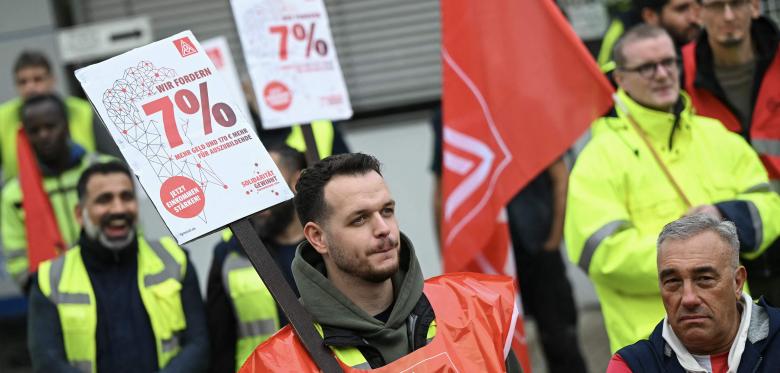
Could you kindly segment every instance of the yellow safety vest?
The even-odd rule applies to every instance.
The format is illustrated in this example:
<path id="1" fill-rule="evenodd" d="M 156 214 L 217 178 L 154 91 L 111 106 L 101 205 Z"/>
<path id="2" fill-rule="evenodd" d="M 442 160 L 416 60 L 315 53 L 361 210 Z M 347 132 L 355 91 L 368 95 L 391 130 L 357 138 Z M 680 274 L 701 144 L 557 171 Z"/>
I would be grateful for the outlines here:
<path id="1" fill-rule="evenodd" d="M 60 320 L 66 355 L 70 364 L 83 372 L 96 372 L 96 351 L 97 305 L 91 282 L 80 253 L 80 248 L 76 246 L 57 258 L 42 263 L 39 268 L 38 275 L 39 286 L 43 294 L 56 305 Z M 155 336 L 158 364 L 161 370 L 180 350 L 179 334 L 187 327 L 180 295 L 188 261 L 184 252 L 170 237 L 162 237 L 159 242 L 149 243 L 139 234 L 138 239 L 138 288 Z"/>
<path id="2" fill-rule="evenodd" d="M 0 105 L 0 155 L 4 182 L 18 175 L 18 167 L 16 143 L 17 132 L 21 125 L 20 112 L 23 102 L 19 97 L 8 101 Z M 68 97 L 64 100 L 68 116 L 70 139 L 90 152 L 96 150 L 93 126 L 93 111 L 91 105 L 85 100 L 75 97 Z"/>
<path id="3" fill-rule="evenodd" d="M 324 158 L 332 154 L 334 134 L 334 129 L 331 121 L 327 120 L 318 120 L 310 122 L 317 146 L 320 159 Z M 286 141 L 287 145 L 301 152 L 306 152 L 306 145 L 300 125 L 295 125 L 291 128 L 291 132 Z"/>
<path id="4" fill-rule="evenodd" d="M 338 347 L 329 346 L 339 360 L 343 363 L 355 369 L 367 370 L 371 370 L 372 368 L 362 353 L 355 347 Z M 430 343 L 433 338 L 435 337 L 437 328 L 436 324 L 436 320 L 433 320 L 428 328 L 426 336 L 427 343 Z M 320 336 L 324 336 L 321 325 L 315 322 L 314 325 Z"/>
<path id="5" fill-rule="evenodd" d="M 278 312 L 275 301 L 269 290 L 261 280 L 248 258 L 234 252 L 230 252 L 225 259 L 222 270 L 223 285 L 228 293 L 237 322 L 237 328 L 236 363 L 235 368 L 237 372 L 254 349 L 280 329 L 280 324 Z"/>
<path id="6" fill-rule="evenodd" d="M 602 71 L 608 71 L 613 69 L 614 64 L 612 56 L 612 51 L 615 45 L 624 32 L 624 23 L 619 19 L 613 19 L 603 38 L 601 47 L 597 57 L 597 63 L 602 67 Z"/>

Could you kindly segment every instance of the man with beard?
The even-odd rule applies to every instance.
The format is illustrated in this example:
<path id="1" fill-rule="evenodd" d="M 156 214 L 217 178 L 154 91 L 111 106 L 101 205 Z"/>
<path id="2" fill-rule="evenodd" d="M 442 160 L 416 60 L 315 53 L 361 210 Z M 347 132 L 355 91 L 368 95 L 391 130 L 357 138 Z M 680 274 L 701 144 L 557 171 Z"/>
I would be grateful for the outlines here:
<path id="1" fill-rule="evenodd" d="M 633 8 L 613 21 L 605 35 L 598 57 L 598 64 L 609 70 L 614 69 L 612 51 L 617 40 L 624 32 L 641 23 L 657 26 L 666 30 L 672 38 L 677 49 L 695 39 L 700 34 L 699 17 L 700 9 L 699 0 L 634 0 Z"/>
<path id="2" fill-rule="evenodd" d="M 729 130 L 739 134 L 750 143 L 761 159 L 769 175 L 771 185 L 776 192 L 780 190 L 780 55 L 777 50 L 780 45 L 780 33 L 774 23 L 768 18 L 760 16 L 759 0 L 702 0 L 701 17 L 705 30 L 695 42 L 682 49 L 685 75 L 684 88 L 691 96 L 693 105 L 699 114 L 719 119 Z M 747 269 L 750 280 L 749 285 L 753 294 L 764 294 L 771 304 L 780 304 L 780 242 L 766 251 L 764 255 L 752 254 L 743 256 L 743 263 Z"/>
<path id="3" fill-rule="evenodd" d="M 725 129 L 717 120 L 696 115 L 689 98 L 679 87 L 679 65 L 672 40 L 664 30 L 650 25 L 641 25 L 628 31 L 615 47 L 616 68 L 615 77 L 620 87 L 614 97 L 615 104 L 610 113 L 596 120 L 592 126 L 593 137 L 580 154 L 570 176 L 564 233 L 570 259 L 591 278 L 599 298 L 612 352 L 648 336 L 664 312 L 658 287 L 654 243 L 665 224 L 684 215 L 707 213 L 719 219 L 732 221 L 738 229 L 741 255 L 746 256 L 762 255 L 780 235 L 780 197 L 766 188 L 768 178 L 757 156 L 743 139 Z"/>
<path id="4" fill-rule="evenodd" d="M 400 233 L 395 213 L 395 203 L 382 177 L 378 160 L 366 154 L 342 154 L 328 157 L 303 171 L 296 185 L 295 207 L 301 222 L 306 240 L 299 245 L 291 268 L 304 307 L 313 317 L 316 329 L 341 363 L 356 369 L 375 369 L 385 366 L 391 371 L 437 372 L 442 371 L 485 372 L 518 371 L 519 367 L 509 348 L 517 315 L 513 282 L 509 277 L 462 273 L 437 277 L 424 282 L 410 239 Z M 243 371 L 260 372 L 276 371 L 315 372 L 319 371 L 288 325 L 257 348 L 245 363 Z"/>
<path id="5" fill-rule="evenodd" d="M 43 190 L 47 193 L 63 243 L 68 247 L 75 243 L 79 235 L 79 227 L 73 212 L 78 200 L 75 188 L 80 175 L 88 166 L 97 162 L 110 160 L 109 156 L 99 156 L 95 153 L 87 152 L 84 148 L 72 141 L 69 135 L 66 104 L 57 96 L 50 94 L 29 97 L 23 104 L 20 113 L 24 131 L 35 155 L 42 179 Z M 26 290 L 29 278 L 28 269 L 27 233 L 41 227 L 27 227 L 25 215 L 43 213 L 39 211 L 27 211 L 24 201 L 25 188 L 18 177 L 12 179 L 3 187 L 0 205 L 0 230 L 6 262 L 7 270 L 21 288 Z"/>
<path id="6" fill-rule="evenodd" d="M 227 230 L 222 241 L 215 248 L 207 285 L 207 313 L 211 342 L 211 353 L 212 359 L 209 370 L 216 373 L 236 371 L 255 348 L 288 322 L 285 316 L 260 278 L 235 237 Z M 298 220 L 292 200 L 288 200 L 254 215 L 250 219 L 258 235 L 266 245 L 289 284 L 297 294 L 291 270 L 291 265 L 297 245 L 304 240 L 303 230 Z M 270 156 L 278 166 L 286 182 L 293 190 L 301 171 L 305 168 L 305 157 L 302 153 L 286 145 L 280 144 L 268 148 Z"/>
<path id="7" fill-rule="evenodd" d="M 156 241 L 147 241 L 137 228 L 138 205 L 130 171 L 117 161 L 93 165 L 86 169 L 79 180 L 77 188 L 79 199 L 75 214 L 83 228 L 76 246 L 57 258 L 42 263 L 32 286 L 29 311 L 30 349 L 34 370 L 41 372 L 203 372 L 208 366 L 208 337 L 202 300 L 195 271 L 185 251 L 168 236 Z"/>

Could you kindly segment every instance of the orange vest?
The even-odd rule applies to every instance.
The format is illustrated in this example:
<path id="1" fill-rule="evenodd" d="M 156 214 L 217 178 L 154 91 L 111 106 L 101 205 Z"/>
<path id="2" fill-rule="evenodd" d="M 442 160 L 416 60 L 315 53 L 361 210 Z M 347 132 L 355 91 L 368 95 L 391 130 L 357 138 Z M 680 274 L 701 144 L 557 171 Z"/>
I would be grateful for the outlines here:
<path id="1" fill-rule="evenodd" d="M 406 371 L 420 373 L 447 372 L 505 372 L 505 360 L 518 314 L 515 302 L 514 282 L 510 277 L 468 273 L 452 273 L 428 279 L 425 283 L 424 292 L 434 309 L 437 326 L 436 335 L 429 344 L 383 367 L 370 370 L 377 373 L 385 373 Z M 281 372 L 312 373 L 320 372 L 292 330 L 288 325 L 254 350 L 241 368 L 240 373 L 269 372 Z M 339 361 L 345 373 L 364 371 L 352 368 Z"/>
<path id="2" fill-rule="evenodd" d="M 760 84 L 760 91 L 754 105 L 749 135 L 750 143 L 759 155 L 771 179 L 780 179 L 780 53 L 777 53 L 767 70 Z M 731 132 L 742 133 L 742 127 L 739 120 L 724 103 L 710 92 L 694 86 L 697 67 L 695 56 L 696 42 L 692 42 L 682 48 L 685 77 L 684 88 L 689 94 L 698 115 L 719 119 Z"/>

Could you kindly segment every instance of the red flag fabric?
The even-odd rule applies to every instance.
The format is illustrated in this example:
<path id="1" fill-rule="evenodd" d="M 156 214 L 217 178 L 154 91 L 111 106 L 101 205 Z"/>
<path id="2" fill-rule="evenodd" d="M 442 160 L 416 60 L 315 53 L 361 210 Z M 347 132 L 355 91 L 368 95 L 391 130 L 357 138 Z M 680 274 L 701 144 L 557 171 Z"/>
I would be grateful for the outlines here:
<path id="1" fill-rule="evenodd" d="M 48 195 L 43 188 L 43 181 L 36 157 L 22 128 L 20 128 L 17 135 L 17 153 L 19 165 L 19 180 L 23 198 L 22 206 L 25 214 L 25 229 L 28 246 L 29 273 L 34 273 L 41 262 L 55 257 L 65 248 Z"/>
<path id="2" fill-rule="evenodd" d="M 445 271 L 459 271 L 488 247 L 487 242 L 495 228 L 495 216 L 523 186 L 564 152 L 585 130 L 590 122 L 610 107 L 612 88 L 552 0 L 517 1 L 509 0 L 481 1 L 450 0 L 442 2 L 443 60 L 443 210 L 442 237 Z"/>
<path id="3" fill-rule="evenodd" d="M 585 131 L 592 120 L 607 111 L 611 103 L 612 88 L 552 0 L 502 0 L 488 1 L 442 0 L 443 121 L 442 216 L 441 239 L 445 271 L 475 271 L 516 276 L 508 230 L 504 219 L 498 219 L 507 203 L 522 187 L 563 153 Z M 526 372 L 531 372 L 521 317 L 515 328 L 513 348 Z"/>

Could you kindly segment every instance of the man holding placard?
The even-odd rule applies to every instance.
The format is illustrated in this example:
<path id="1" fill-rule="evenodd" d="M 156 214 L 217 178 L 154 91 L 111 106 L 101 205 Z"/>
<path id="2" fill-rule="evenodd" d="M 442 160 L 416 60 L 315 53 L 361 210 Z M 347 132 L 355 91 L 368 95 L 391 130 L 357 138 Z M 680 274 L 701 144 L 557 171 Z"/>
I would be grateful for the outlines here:
<path id="1" fill-rule="evenodd" d="M 395 202 L 383 179 L 378 160 L 366 154 L 344 154 L 329 157 L 303 171 L 296 185 L 295 205 L 307 240 L 298 247 L 292 269 L 304 306 L 312 315 L 325 342 L 342 364 L 359 369 L 374 369 L 385 366 L 394 370 L 441 371 L 448 368 L 462 372 L 520 370 L 509 346 L 517 315 L 514 286 L 511 278 L 472 274 L 445 275 L 424 282 L 411 241 L 400 232 L 395 213 Z M 256 349 L 244 365 L 244 372 L 286 371 L 315 372 L 319 369 L 300 348 L 300 341 L 290 328 L 285 328 Z"/>

